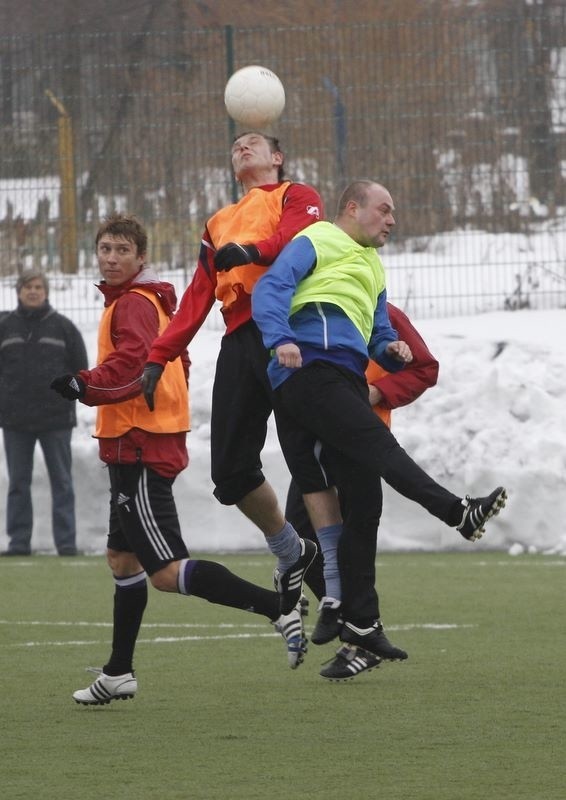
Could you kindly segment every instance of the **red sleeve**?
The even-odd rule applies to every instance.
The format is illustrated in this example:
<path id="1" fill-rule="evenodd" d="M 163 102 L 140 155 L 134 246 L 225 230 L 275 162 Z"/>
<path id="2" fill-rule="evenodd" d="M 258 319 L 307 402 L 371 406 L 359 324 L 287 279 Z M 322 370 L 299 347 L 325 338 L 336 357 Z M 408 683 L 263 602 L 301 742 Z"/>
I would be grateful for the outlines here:
<path id="1" fill-rule="evenodd" d="M 430 352 L 425 342 L 404 313 L 394 305 L 388 303 L 388 310 L 392 326 L 397 330 L 400 339 L 408 344 L 413 354 L 413 361 L 402 370 L 396 373 L 388 374 L 374 383 L 382 395 L 379 405 L 391 409 L 406 405 L 414 401 L 427 389 L 435 385 L 437 381 L 439 368 L 438 362 Z"/>
<path id="2" fill-rule="evenodd" d="M 112 316 L 111 329 L 112 342 L 115 348 L 100 365 L 91 370 L 83 370 L 78 374 L 86 382 L 87 390 L 82 402 L 90 406 L 122 402 L 140 394 L 141 390 L 141 377 L 150 347 L 158 332 L 159 322 L 157 310 L 152 302 L 146 297 L 135 292 L 128 292 L 117 300 Z"/>
<path id="3" fill-rule="evenodd" d="M 188 384 L 189 380 L 190 370 L 191 363 L 188 351 L 185 349 L 181 355 L 181 361 L 185 378 Z"/>
<path id="4" fill-rule="evenodd" d="M 193 277 L 182 297 L 178 310 L 165 331 L 154 341 L 146 360 L 163 365 L 181 355 L 202 325 L 215 301 L 216 273 L 213 263 L 214 251 L 211 246 L 206 233 L 201 245 L 197 267 Z"/>
<path id="5" fill-rule="evenodd" d="M 323 218 L 323 206 L 321 197 L 312 186 L 293 182 L 289 187 L 285 195 L 281 218 L 274 234 L 267 239 L 254 243 L 260 251 L 259 263 L 263 265 L 271 264 L 286 244 L 300 231 Z"/>

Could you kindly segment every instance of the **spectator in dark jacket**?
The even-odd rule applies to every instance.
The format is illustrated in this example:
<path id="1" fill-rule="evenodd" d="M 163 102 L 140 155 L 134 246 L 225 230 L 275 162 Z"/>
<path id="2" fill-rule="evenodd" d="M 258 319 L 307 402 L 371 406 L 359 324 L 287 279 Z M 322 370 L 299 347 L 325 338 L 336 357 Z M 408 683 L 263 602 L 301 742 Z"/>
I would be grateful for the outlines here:
<path id="1" fill-rule="evenodd" d="M 9 542 L 8 549 L 2 555 L 30 555 L 33 524 L 31 487 L 35 446 L 40 442 L 49 478 L 52 497 L 52 529 L 55 546 L 59 555 L 76 555 L 75 499 L 72 477 L 71 435 L 76 423 L 75 407 L 50 390 L 50 383 L 54 375 L 86 368 L 88 362 L 85 344 L 80 332 L 69 319 L 55 311 L 48 302 L 48 280 L 39 270 L 28 270 L 19 277 L 16 285 L 18 308 L 0 318 L 0 427 L 2 427 L 9 480 L 6 513 L 6 532 Z"/>

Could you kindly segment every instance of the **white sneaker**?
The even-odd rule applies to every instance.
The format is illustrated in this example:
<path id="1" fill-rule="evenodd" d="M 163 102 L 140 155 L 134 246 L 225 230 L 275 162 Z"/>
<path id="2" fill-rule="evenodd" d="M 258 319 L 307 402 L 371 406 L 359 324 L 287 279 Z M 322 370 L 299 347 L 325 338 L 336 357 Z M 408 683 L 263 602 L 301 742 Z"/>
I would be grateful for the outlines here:
<path id="1" fill-rule="evenodd" d="M 101 671 L 99 677 L 88 687 L 73 693 L 73 699 L 78 703 L 85 705 L 101 705 L 110 703 L 112 700 L 133 698 L 137 691 L 138 685 L 134 673 L 132 672 L 117 676 L 110 676 Z"/>
<path id="2" fill-rule="evenodd" d="M 308 599 L 302 594 L 299 601 L 289 614 L 281 615 L 277 620 L 273 622 L 275 629 L 281 634 L 287 645 L 287 654 L 289 667 L 294 670 L 304 661 L 304 657 L 307 651 L 307 645 L 308 641 L 305 635 L 303 620 L 303 616 L 308 615 Z"/>

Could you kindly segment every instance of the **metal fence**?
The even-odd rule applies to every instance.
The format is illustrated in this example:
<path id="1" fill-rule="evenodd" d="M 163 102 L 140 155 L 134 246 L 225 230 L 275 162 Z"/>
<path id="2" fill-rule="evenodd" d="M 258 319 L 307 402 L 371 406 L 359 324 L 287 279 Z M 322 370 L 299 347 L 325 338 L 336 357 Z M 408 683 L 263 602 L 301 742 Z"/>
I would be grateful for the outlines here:
<path id="1" fill-rule="evenodd" d="M 566 307 L 566 8 L 562 2 L 512 4 L 510 13 L 488 13 L 484 7 L 456 6 L 439 18 L 428 17 L 423 9 L 411 19 L 359 25 L 145 31 L 137 33 L 69 34 L 0 38 L 0 308 L 13 308 L 15 276 L 27 265 L 42 265 L 64 291 L 58 292 L 59 310 L 81 319 L 97 313 L 92 245 L 99 218 L 115 208 L 139 214 L 150 231 L 150 260 L 181 287 L 190 279 L 204 222 L 213 211 L 238 196 L 229 165 L 230 142 L 237 129 L 223 109 L 223 88 L 229 73 L 242 66 L 259 62 L 278 73 L 286 88 L 287 106 L 274 131 L 285 149 L 287 176 L 314 184 L 322 194 L 330 218 L 343 185 L 355 177 L 374 177 L 390 187 L 397 207 L 397 232 L 384 253 L 392 300 L 417 316 L 471 313 L 493 309 Z"/>

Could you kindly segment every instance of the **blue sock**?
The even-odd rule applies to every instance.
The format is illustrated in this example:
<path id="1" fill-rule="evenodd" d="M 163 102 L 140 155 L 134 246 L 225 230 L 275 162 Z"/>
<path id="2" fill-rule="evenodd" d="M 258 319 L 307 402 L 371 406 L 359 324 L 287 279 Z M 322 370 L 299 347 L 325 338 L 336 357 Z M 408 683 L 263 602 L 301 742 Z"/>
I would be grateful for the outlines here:
<path id="1" fill-rule="evenodd" d="M 296 531 L 290 523 L 286 522 L 282 530 L 274 536 L 265 538 L 269 549 L 274 555 L 278 557 L 277 569 L 282 573 L 291 568 L 298 559 L 301 553 L 300 539 Z"/>
<path id="2" fill-rule="evenodd" d="M 317 532 L 317 535 L 324 561 L 323 572 L 326 589 L 326 596 L 331 597 L 337 600 L 341 600 L 341 586 L 337 555 L 337 547 L 342 531 L 342 523 L 321 527 Z"/>

